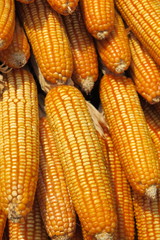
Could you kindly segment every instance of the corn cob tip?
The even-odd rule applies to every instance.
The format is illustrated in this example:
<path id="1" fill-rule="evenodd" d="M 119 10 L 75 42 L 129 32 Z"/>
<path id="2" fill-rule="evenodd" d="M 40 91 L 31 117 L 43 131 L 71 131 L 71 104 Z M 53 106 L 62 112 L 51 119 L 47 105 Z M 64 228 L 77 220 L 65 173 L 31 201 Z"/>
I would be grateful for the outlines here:
<path id="1" fill-rule="evenodd" d="M 74 86 L 74 82 L 73 82 L 72 78 L 69 78 L 68 80 L 67 78 L 66 85 Z"/>
<path id="2" fill-rule="evenodd" d="M 82 80 L 81 84 L 82 90 L 83 88 L 83 92 L 84 90 L 86 94 L 89 94 L 93 88 L 94 84 L 93 77 L 92 76 L 88 76 L 87 78 Z"/>
<path id="3" fill-rule="evenodd" d="M 95 234 L 95 238 L 98 240 L 112 240 L 113 238 L 113 236 L 109 233 L 104 232 L 102 233 Z"/>
<path id="4" fill-rule="evenodd" d="M 68 5 L 67 7 L 67 12 L 68 14 L 72 14 L 74 10 L 75 9 L 71 9 Z"/>
<path id="5" fill-rule="evenodd" d="M 102 40 L 106 38 L 109 33 L 108 31 L 101 31 L 97 33 L 97 39 Z"/>
<path id="6" fill-rule="evenodd" d="M 152 99 L 152 104 L 159 103 L 160 101 L 160 96 L 156 96 L 156 97 Z"/>
<path id="7" fill-rule="evenodd" d="M 56 235 L 50 238 L 53 240 L 67 240 L 71 238 L 67 235 L 59 236 Z"/>
<path id="8" fill-rule="evenodd" d="M 12 221 L 13 223 L 17 223 L 20 222 L 20 221 L 22 217 L 23 216 L 21 216 L 16 212 L 17 204 L 15 203 L 11 203 L 9 204 L 8 215 L 8 219 Z"/>
<path id="9" fill-rule="evenodd" d="M 22 52 L 16 52 L 10 56 L 11 59 L 10 60 L 12 61 L 13 65 L 18 66 L 20 68 L 24 66 L 27 62 L 27 60 L 25 54 Z"/>
<path id="10" fill-rule="evenodd" d="M 62 76 L 63 75 L 59 74 L 59 78 L 57 79 L 56 80 L 56 84 L 59 85 L 64 85 L 64 81 Z M 58 73 L 57 72 L 57 74 L 58 74 Z M 66 82 L 66 81 L 65 80 L 65 82 Z"/>
<path id="11" fill-rule="evenodd" d="M 150 187 L 146 189 L 145 195 L 149 198 L 154 199 L 156 198 L 157 191 L 157 187 L 155 185 L 151 185 Z"/>
<path id="12" fill-rule="evenodd" d="M 123 59 L 120 59 L 120 60 L 116 68 L 115 69 L 116 73 L 123 73 L 126 69 L 127 65 Z"/>
<path id="13" fill-rule="evenodd" d="M 5 73 L 9 73 L 12 69 L 13 68 L 9 68 L 7 65 L 6 66 L 4 62 L 0 64 L 0 72 Z"/>

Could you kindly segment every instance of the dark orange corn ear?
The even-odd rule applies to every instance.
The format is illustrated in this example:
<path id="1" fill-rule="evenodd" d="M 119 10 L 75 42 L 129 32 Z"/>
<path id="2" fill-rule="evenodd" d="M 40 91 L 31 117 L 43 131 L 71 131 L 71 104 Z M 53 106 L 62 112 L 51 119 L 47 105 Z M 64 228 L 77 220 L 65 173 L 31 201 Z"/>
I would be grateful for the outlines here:
<path id="1" fill-rule="evenodd" d="M 114 1 L 112 0 L 100 0 L 102 1 L 97 0 L 91 1 L 93 0 L 80 0 L 81 8 L 82 13 L 84 18 L 85 23 L 88 30 L 91 34 L 91 35 L 97 39 L 101 40 L 106 38 L 113 29 L 114 27 L 114 20 L 115 16 L 114 11 Z"/>
<path id="2" fill-rule="evenodd" d="M 127 177 L 127 178 L 133 189 L 142 195 L 146 195 L 149 197 L 154 198 L 156 195 L 156 189 L 159 182 L 160 174 L 160 170 L 158 162 L 158 158 L 156 150 L 151 138 L 144 115 L 138 96 L 136 92 L 135 87 L 131 79 L 124 76 L 119 76 L 111 74 L 105 74 L 102 78 L 100 84 L 100 97 L 105 114 L 113 141 L 114 146 L 120 158 L 121 163 Z"/>
<path id="3" fill-rule="evenodd" d="M 18 223 L 14 223 L 9 220 L 9 239 L 12 240 L 22 239 L 39 240 L 48 240 L 48 236 L 45 229 L 41 216 L 39 207 L 37 199 L 36 198 L 33 207 L 31 211 L 24 220 Z"/>
<path id="4" fill-rule="evenodd" d="M 45 0 L 36 0 L 32 3 L 28 4 L 23 4 L 19 3 L 17 6 L 18 12 L 22 21 L 28 38 L 30 42 L 35 58 L 40 69 L 46 81 L 48 81 L 52 83 L 63 84 L 71 77 L 73 69 L 72 55 L 70 46 L 68 38 L 60 15 L 55 12 L 49 5 Z"/>
<path id="5" fill-rule="evenodd" d="M 153 240 L 157 239 L 158 240 L 160 237 L 160 194 L 160 190 L 158 189 L 155 200 L 149 199 L 143 196 L 143 197 L 135 193 L 133 193 L 134 212 L 135 212 L 136 225 L 138 232 L 138 239 L 143 240 L 149 240 L 147 239 Z"/>
<path id="6" fill-rule="evenodd" d="M 11 42 L 13 38 L 13 36 L 15 25 L 15 5 L 14 0 L 0 0 L 0 51 L 7 48 Z"/>
<path id="7" fill-rule="evenodd" d="M 115 11 L 115 25 L 113 30 L 106 39 L 102 40 L 98 40 L 96 41 L 97 45 L 97 49 L 100 56 L 104 65 L 112 72 L 117 73 L 122 73 L 126 70 L 127 70 L 130 64 L 131 57 L 127 32 L 124 25 L 123 21 L 121 17 L 117 11 Z"/>
<path id="8" fill-rule="evenodd" d="M 13 68 L 20 68 L 24 66 L 27 62 L 30 56 L 30 46 L 28 42 L 27 38 L 23 29 L 19 22 L 18 18 L 16 16 L 16 23 L 14 32 L 13 39 L 11 43 L 7 49 L 0 51 L 0 61 L 4 62 L 8 67 Z"/>
<path id="9" fill-rule="evenodd" d="M 0 208 L 7 214 L 9 219 L 14 222 L 18 222 L 31 211 L 35 193 L 38 177 L 39 151 L 39 127 L 37 89 L 35 81 L 31 73 L 23 68 L 17 70 L 13 70 L 9 73 L 4 75 L 4 81 L 5 87 L 3 93 L 0 98 L 0 150 L 1 155 L 0 160 L 0 174 L 1 178 L 0 185 Z"/>
<path id="10" fill-rule="evenodd" d="M 58 13 L 63 15 L 67 15 L 72 14 L 75 10 L 78 4 L 79 0 L 47 0 L 51 7 Z"/>
<path id="11" fill-rule="evenodd" d="M 103 154 L 94 125 L 85 100 L 83 96 L 79 90 L 72 86 L 63 85 L 56 87 L 49 91 L 46 97 L 46 111 L 55 141 L 56 146 L 64 171 L 65 177 L 73 203 L 75 209 L 79 217 L 81 223 L 88 235 L 94 236 L 99 240 L 104 239 L 108 240 L 113 236 L 116 225 L 116 215 L 113 203 L 113 196 L 108 173 L 106 168 Z"/>
<path id="12" fill-rule="evenodd" d="M 40 206 L 42 217 L 47 231 L 49 236 L 54 239 L 66 240 L 71 238 L 75 232 L 76 224 L 76 216 L 66 182 L 64 173 L 58 153 L 56 147 L 55 140 L 47 120 L 45 117 L 40 119 L 40 158 L 39 177 L 37 190 L 37 194 Z"/>
<path id="13" fill-rule="evenodd" d="M 122 0 L 116 0 L 115 3 L 122 16 L 131 30 L 153 58 L 158 65 L 160 65 L 160 46 L 159 42 L 160 36 L 160 15 L 159 0 L 135 0 L 137 1 L 131 0 L 126 1 Z"/>
<path id="14" fill-rule="evenodd" d="M 141 95 L 150 103 L 156 103 L 160 101 L 160 66 L 157 65 L 153 59 L 148 53 L 141 43 L 136 39 L 134 35 L 130 33 L 129 36 L 129 42 L 131 53 L 132 58 L 131 62 L 130 69 L 131 76 L 135 84 L 137 92 Z"/>
<path id="15" fill-rule="evenodd" d="M 98 62 L 97 55 L 93 39 L 87 30 L 80 10 L 79 6 L 78 6 L 74 13 L 68 16 L 64 16 L 64 22 L 71 45 L 72 52 L 73 56 L 73 69 L 72 80 L 76 83 L 81 87 L 82 91 L 84 91 L 87 93 L 91 92 L 92 88 L 93 88 L 94 84 L 98 77 Z"/>

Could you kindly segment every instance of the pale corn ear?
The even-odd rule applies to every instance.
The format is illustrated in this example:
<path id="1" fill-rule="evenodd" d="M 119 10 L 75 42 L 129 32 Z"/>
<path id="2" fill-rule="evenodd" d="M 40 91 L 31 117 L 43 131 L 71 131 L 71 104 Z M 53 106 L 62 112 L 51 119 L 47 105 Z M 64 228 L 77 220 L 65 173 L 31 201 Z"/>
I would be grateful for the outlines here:
<path id="1" fill-rule="evenodd" d="M 128 36 L 125 28 L 124 23 L 120 15 L 116 10 L 115 13 L 115 21 L 114 28 L 106 39 L 102 40 L 96 40 L 97 49 L 100 56 L 104 65 L 112 72 L 118 74 L 122 73 L 126 70 L 127 70 L 130 64 L 131 59 L 131 55 L 129 45 Z"/>
<path id="2" fill-rule="evenodd" d="M 22 20 L 25 31 L 31 45 L 36 61 L 45 80 L 50 83 L 57 84 L 62 85 L 60 84 L 65 84 L 67 80 L 71 77 L 73 70 L 73 65 L 72 54 L 69 41 L 66 32 L 61 16 L 53 10 L 45 0 L 35 0 L 34 2 L 29 4 L 25 4 L 17 3 L 17 10 L 21 20 Z"/>
<path id="3" fill-rule="evenodd" d="M 48 236 L 41 217 L 39 205 L 37 199 L 38 198 L 35 198 L 34 203 L 32 209 L 29 213 L 24 220 L 18 223 L 13 223 L 13 222 L 9 220 L 9 239 L 12 240 L 22 239 L 39 240 L 48 240 Z"/>
<path id="4" fill-rule="evenodd" d="M 24 30 L 20 24 L 18 19 L 16 16 L 16 21 L 14 33 L 12 42 L 11 43 L 8 47 L 7 49 L 0 51 L 0 61 L 5 63 L 9 68 L 20 68 L 24 66 L 27 62 L 30 56 L 30 46 L 29 44 L 26 36 Z"/>
<path id="5" fill-rule="evenodd" d="M 160 36 L 160 15 L 159 0 L 152 0 L 154 1 L 146 0 L 137 0 L 136 2 L 133 0 L 127 0 L 129 1 L 121 0 L 116 0 L 115 3 L 118 9 L 126 23 L 131 30 L 153 58 L 158 65 L 160 65 L 160 46 L 159 42 Z"/>
<path id="6" fill-rule="evenodd" d="M 86 28 L 80 8 L 79 4 L 73 14 L 64 17 L 64 22 L 67 32 L 67 34 L 71 44 L 71 48 L 73 57 L 73 70 L 72 79 L 75 83 L 81 87 L 82 91 L 84 91 L 88 94 L 90 93 L 94 86 L 95 81 L 98 79 L 98 59 L 95 46 L 93 40 L 92 36 L 89 34 Z"/>
<path id="7" fill-rule="evenodd" d="M 160 66 L 156 64 L 156 63 L 143 46 L 134 35 L 130 33 L 129 36 L 129 43 L 131 51 L 132 61 L 131 59 L 130 71 L 130 75 L 134 82 L 136 87 L 137 92 L 150 103 L 153 104 L 158 103 L 160 100 Z"/>
<path id="8" fill-rule="evenodd" d="M 80 1 L 81 7 L 81 9 L 86 26 L 89 33 L 95 38 L 101 40 L 107 38 L 110 32 L 113 30 L 114 26 L 114 19 L 115 15 L 114 10 L 114 1 L 112 0 L 100 0 L 102 1 L 97 0 L 91 1 L 93 0 L 82 0 Z"/>
<path id="9" fill-rule="evenodd" d="M 0 0 L 0 35 L 0 51 L 7 48 L 11 42 L 13 38 L 13 36 L 15 25 L 15 4 L 14 0 Z"/>
<path id="10" fill-rule="evenodd" d="M 75 10 L 78 4 L 79 0 L 47 0 L 51 7 L 58 13 L 64 15 L 71 15 Z"/>
<path id="11" fill-rule="evenodd" d="M 97 133 L 90 115 L 84 98 L 80 91 L 74 87 L 64 85 L 62 86 L 58 86 L 49 91 L 45 100 L 47 117 L 52 130 L 52 133 L 54 137 L 57 150 L 60 157 L 66 180 L 75 209 L 79 217 L 81 223 L 89 235 L 96 236 L 97 240 L 106 239 L 112 239 L 115 229 L 117 220 L 114 206 L 113 205 L 113 196 L 110 182 L 104 161 L 104 157 L 102 151 L 100 143 L 99 144 Z"/>
<path id="12" fill-rule="evenodd" d="M 70 239 L 74 235 L 76 226 L 76 217 L 75 212 L 68 188 L 65 179 L 65 175 L 61 164 L 60 157 L 56 148 L 55 140 L 49 125 L 46 117 L 42 117 L 40 120 L 40 157 L 39 176 L 37 190 L 37 194 L 40 206 L 41 212 L 42 217 L 47 231 L 49 236 L 53 239 L 65 240 Z"/>
<path id="13" fill-rule="evenodd" d="M 13 70 L 9 73 L 4 75 L 5 88 L 0 98 L 0 127 L 1 131 L 0 140 L 0 151 L 1 155 L 0 162 L 0 174 L 1 178 L 0 185 L 0 208 L 7 214 L 9 219 L 14 222 L 19 222 L 21 218 L 25 217 L 31 210 L 34 198 L 38 175 L 39 153 L 39 126 L 37 93 L 37 89 L 35 81 L 32 75 L 28 70 L 22 68 L 18 70 Z"/>
<path id="14" fill-rule="evenodd" d="M 135 87 L 131 79 L 124 76 L 120 76 L 111 74 L 105 74 L 102 78 L 100 84 L 100 97 L 101 101 L 113 141 L 116 150 L 120 158 L 121 163 L 126 175 L 129 182 L 133 189 L 142 195 L 146 195 L 151 198 L 156 198 L 156 189 L 159 184 L 160 176 L 160 171 L 157 152 L 150 135 L 144 115 L 138 96 L 136 92 Z"/>

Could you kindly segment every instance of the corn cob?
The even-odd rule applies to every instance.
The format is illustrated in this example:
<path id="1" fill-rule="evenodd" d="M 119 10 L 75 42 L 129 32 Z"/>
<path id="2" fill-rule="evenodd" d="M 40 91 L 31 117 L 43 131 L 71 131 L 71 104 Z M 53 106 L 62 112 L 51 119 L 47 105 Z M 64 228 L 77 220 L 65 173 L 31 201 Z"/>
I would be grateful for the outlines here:
<path id="1" fill-rule="evenodd" d="M 86 240 L 95 240 L 97 239 L 93 236 L 88 235 L 84 228 L 82 226 L 82 234 L 83 238 L 81 239 Z"/>
<path id="2" fill-rule="evenodd" d="M 160 36 L 160 15 L 159 0 L 151 0 L 153 1 L 145 0 L 130 0 L 126 1 L 122 0 L 116 0 L 115 3 L 122 16 L 131 30 L 153 58 L 154 59 L 156 63 L 160 65 L 160 40 L 159 42 Z"/>
<path id="3" fill-rule="evenodd" d="M 106 143 L 108 150 L 109 168 L 110 168 L 112 184 L 114 191 L 116 206 L 118 222 L 117 227 L 117 234 L 115 238 L 115 239 L 122 240 L 134 240 L 134 218 L 133 205 L 130 187 L 123 170 L 121 166 L 120 160 L 116 150 L 115 149 L 115 148 L 111 137 L 109 133 L 104 140 Z"/>
<path id="4" fill-rule="evenodd" d="M 46 97 L 46 110 L 49 121 L 55 140 L 56 147 L 60 157 L 66 180 L 71 196 L 75 209 L 79 217 L 81 223 L 88 235 L 95 236 L 98 240 L 105 239 L 112 239 L 116 224 L 116 216 L 113 204 L 113 197 L 109 180 L 104 161 L 104 158 L 101 147 L 98 141 L 98 137 L 92 120 L 87 107 L 85 100 L 80 92 L 74 86 L 67 86 L 59 86 L 50 90 Z"/>
<path id="5" fill-rule="evenodd" d="M 92 89 L 94 85 L 94 82 L 97 80 L 98 76 L 98 62 L 97 55 L 93 40 L 86 28 L 79 6 L 78 5 L 75 11 L 72 15 L 66 16 L 64 17 L 64 21 L 67 32 L 71 45 L 72 52 L 73 56 L 73 69 L 72 80 L 78 84 L 86 93 L 89 93 Z"/>
<path id="6" fill-rule="evenodd" d="M 18 222 L 23 217 L 27 215 L 31 210 L 33 202 L 36 186 L 38 175 L 39 142 L 38 133 L 38 114 L 37 91 L 35 82 L 30 72 L 24 69 L 17 70 L 12 70 L 9 74 L 4 75 L 5 89 L 2 96 L 0 98 L 0 127 L 1 131 L 0 140 L 0 152 L 1 156 L 0 161 L 0 174 L 1 178 L 0 185 L 0 208 L 7 214 L 9 219 L 14 222 Z"/>
<path id="7" fill-rule="evenodd" d="M 143 109 L 147 123 L 151 136 L 152 139 L 154 143 L 158 153 L 159 157 L 160 160 L 160 113 L 157 112 L 156 108 L 155 108 L 151 105 L 146 103 L 146 102 L 143 101 L 142 104 Z"/>
<path id="8" fill-rule="evenodd" d="M 78 4 L 78 1 L 80 0 L 47 0 L 48 2 L 55 11 L 60 14 L 65 15 L 72 14 L 76 8 Z"/>
<path id="9" fill-rule="evenodd" d="M 93 0 L 82 0 L 80 1 L 82 12 L 87 29 L 91 34 L 91 35 L 97 39 L 101 40 L 106 38 L 113 29 L 114 27 L 114 1 L 112 0 L 103 0 L 101 1 L 97 0 L 91 1 Z"/>
<path id="10" fill-rule="evenodd" d="M 5 226 L 6 224 L 7 216 L 4 212 L 0 210 L 0 238 L 1 240 L 4 233 Z"/>
<path id="11" fill-rule="evenodd" d="M 129 182 L 134 190 L 141 194 L 145 194 L 149 197 L 154 198 L 156 194 L 156 187 L 159 183 L 159 178 L 160 170 L 158 164 L 158 158 L 156 150 L 154 145 L 151 139 L 145 118 L 132 80 L 124 76 L 118 76 L 111 74 L 107 74 L 102 77 L 100 85 L 100 96 L 102 104 L 109 126 L 114 145 L 120 158 L 121 163 L 126 175 Z"/>
<path id="12" fill-rule="evenodd" d="M 47 231 L 49 236 L 54 239 L 68 239 L 74 235 L 76 224 L 76 219 L 75 214 L 70 196 L 67 188 L 63 171 L 59 157 L 56 149 L 54 137 L 52 135 L 47 119 L 44 117 L 40 119 L 40 164 L 38 186 L 37 193 L 40 206 L 41 210 L 42 217 Z"/>
<path id="13" fill-rule="evenodd" d="M 120 160 L 116 151 L 114 147 L 112 139 L 109 132 L 109 128 L 106 128 L 106 124 L 102 123 L 102 121 L 99 114 L 98 119 L 100 120 L 99 123 L 102 127 L 103 134 L 98 134 L 100 144 L 101 144 L 105 158 L 106 162 L 106 166 L 107 166 L 110 173 L 110 178 L 112 183 L 112 187 L 114 192 L 114 197 L 117 215 L 118 221 L 117 228 L 114 235 L 114 240 L 134 240 L 134 219 L 133 206 L 131 192 L 130 187 L 120 163 Z M 101 114 L 104 119 L 103 113 L 103 111 Z M 84 233 L 84 238 L 86 234 L 87 233 Z M 87 236 L 88 239 L 91 236 Z M 105 118 L 104 121 L 106 121 Z"/>
<path id="14" fill-rule="evenodd" d="M 11 43 L 7 49 L 0 51 L 0 61 L 4 62 L 8 67 L 13 68 L 20 68 L 24 66 L 27 62 L 30 56 L 30 46 L 27 39 L 24 31 L 22 27 L 19 22 L 18 18 L 16 16 L 16 22 L 15 29 L 12 42 Z"/>
<path id="15" fill-rule="evenodd" d="M 141 95 L 150 103 L 156 103 L 160 101 L 160 66 L 158 66 L 150 56 L 146 50 L 134 36 L 133 34 L 130 34 L 129 42 L 130 46 L 132 59 L 130 67 L 131 76 L 135 84 L 137 92 Z"/>
<path id="16" fill-rule="evenodd" d="M 15 7 L 14 0 L 0 0 L 0 35 L 0 51 L 8 47 L 11 42 L 13 38 L 13 36 L 15 25 Z"/>
<path id="17" fill-rule="evenodd" d="M 100 56 L 102 60 L 104 65 L 112 72 L 117 73 L 122 73 L 126 70 L 127 70 L 130 64 L 131 56 L 129 46 L 128 38 L 126 30 L 122 19 L 118 12 L 116 10 L 115 15 L 115 25 L 114 29 L 109 35 L 107 39 L 102 40 L 98 40 L 96 41 L 97 45 L 97 49 Z"/>
<path id="18" fill-rule="evenodd" d="M 9 239 L 12 240 L 23 240 L 27 239 L 34 240 L 47 240 L 48 238 L 48 236 L 45 229 L 40 213 L 40 211 L 37 199 L 35 199 L 33 207 L 31 211 L 27 216 L 24 221 L 23 221 L 19 223 L 14 223 L 9 220 Z"/>
<path id="19" fill-rule="evenodd" d="M 18 11 L 23 22 L 25 30 L 32 47 L 33 53 L 35 57 L 39 67 L 45 79 L 50 82 L 53 83 L 63 84 L 71 77 L 73 68 L 72 59 L 72 55 L 70 47 L 68 38 L 60 15 L 57 14 L 54 10 L 50 8 L 49 4 L 43 0 L 36 0 L 30 4 L 17 4 Z"/>
<path id="20" fill-rule="evenodd" d="M 138 231 L 138 240 L 159 240 L 160 238 L 160 190 L 158 189 L 156 197 L 153 201 L 153 199 L 149 199 L 145 197 L 139 196 L 138 194 L 134 193 L 133 194 L 134 212 L 135 212 L 136 224 Z"/>

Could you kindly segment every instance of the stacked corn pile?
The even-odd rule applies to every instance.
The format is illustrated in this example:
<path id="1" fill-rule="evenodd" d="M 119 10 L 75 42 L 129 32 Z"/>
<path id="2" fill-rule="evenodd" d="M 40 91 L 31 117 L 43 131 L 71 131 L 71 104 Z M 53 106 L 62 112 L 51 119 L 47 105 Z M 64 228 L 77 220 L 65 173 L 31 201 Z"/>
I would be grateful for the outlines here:
<path id="1" fill-rule="evenodd" d="M 1 132 L 0 139 L 0 239 L 21 240 L 44 240 L 48 239 L 65 240 L 71 239 L 92 240 L 160 240 L 160 102 L 160 7 L 159 0 L 114 0 L 16 0 L 0 0 L 0 128 Z"/>

